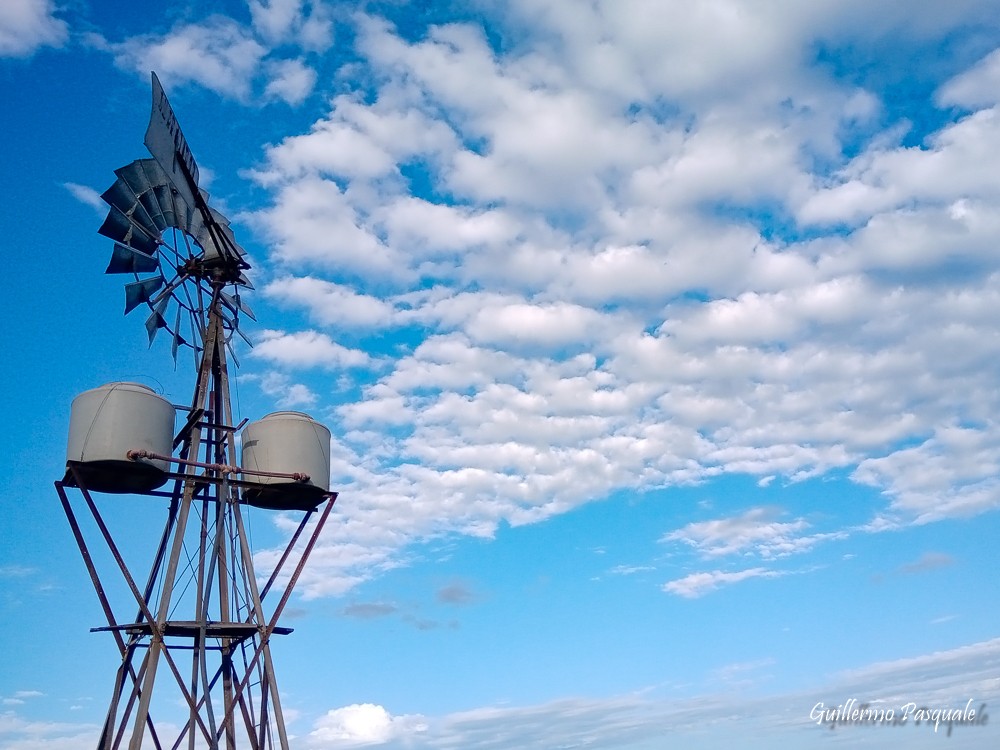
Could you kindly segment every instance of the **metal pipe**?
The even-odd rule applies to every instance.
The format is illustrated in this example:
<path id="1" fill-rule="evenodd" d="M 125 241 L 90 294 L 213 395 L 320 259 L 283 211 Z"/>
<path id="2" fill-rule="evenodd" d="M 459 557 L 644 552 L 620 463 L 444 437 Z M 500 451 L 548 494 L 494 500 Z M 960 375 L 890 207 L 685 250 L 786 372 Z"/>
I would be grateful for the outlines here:
<path id="1" fill-rule="evenodd" d="M 215 463 L 206 463 L 159 454 L 143 449 L 126 451 L 126 457 L 130 460 L 135 461 L 143 459 L 159 460 L 197 467 L 218 472 L 224 475 L 233 474 L 243 474 L 276 478 L 288 478 L 301 483 L 309 482 L 311 478 L 308 474 L 299 472 L 290 473 L 270 472 L 249 469 L 237 466 Z"/>

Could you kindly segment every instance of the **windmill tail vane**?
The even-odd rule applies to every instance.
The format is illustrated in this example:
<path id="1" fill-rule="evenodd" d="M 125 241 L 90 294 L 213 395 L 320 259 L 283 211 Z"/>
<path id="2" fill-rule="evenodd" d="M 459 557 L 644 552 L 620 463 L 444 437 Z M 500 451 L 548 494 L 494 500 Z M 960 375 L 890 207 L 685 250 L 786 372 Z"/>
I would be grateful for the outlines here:
<path id="1" fill-rule="evenodd" d="M 257 320 L 241 293 L 253 288 L 244 271 L 251 269 L 226 217 L 209 205 L 209 195 L 198 186 L 199 169 L 161 84 L 153 73 L 153 108 L 144 141 L 152 157 L 139 159 L 115 171 L 116 180 L 102 195 L 110 210 L 98 232 L 114 242 L 106 273 L 133 277 L 125 286 L 125 315 L 145 305 L 149 312 L 145 324 L 150 346 L 160 330 L 169 331 L 175 367 L 179 348 L 188 347 L 194 351 L 195 382 L 189 406 L 177 406 L 143 384 L 115 382 L 81 393 L 72 403 L 65 476 L 54 485 L 107 621 L 91 630 L 111 633 L 120 654 L 97 747 L 102 750 L 177 747 L 288 749 L 288 740 L 272 654 L 272 639 L 292 632 L 277 623 L 331 512 L 338 493 L 330 492 L 330 430 L 306 414 L 285 411 L 235 423 L 231 401 L 229 364 L 234 334 L 251 343 L 239 326 L 241 317 Z M 117 506 L 98 500 L 106 494 L 159 498 L 167 509 L 150 541 L 152 560 L 143 582 L 124 560 L 110 522 Z M 301 515 L 298 526 L 271 571 L 258 571 L 245 520 L 247 514 L 275 511 Z M 91 521 L 114 563 L 110 569 L 131 595 L 124 603 L 113 601 L 79 519 Z M 130 545 L 147 530 L 129 528 Z"/>

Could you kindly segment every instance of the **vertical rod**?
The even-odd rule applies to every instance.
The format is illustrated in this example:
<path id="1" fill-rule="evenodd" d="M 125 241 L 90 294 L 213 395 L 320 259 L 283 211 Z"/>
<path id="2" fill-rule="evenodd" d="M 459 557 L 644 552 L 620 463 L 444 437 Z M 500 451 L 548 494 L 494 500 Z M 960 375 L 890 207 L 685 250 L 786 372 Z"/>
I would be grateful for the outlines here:
<path id="1" fill-rule="evenodd" d="M 269 622 L 261 636 L 261 642 L 255 650 L 243 678 L 236 687 L 236 695 L 239 699 L 248 684 L 251 670 L 258 664 L 266 650 L 267 642 L 286 603 L 322 530 L 335 502 L 337 496 L 334 492 L 330 497 L 321 515 L 290 579 L 283 595 Z M 275 718 L 280 740 L 285 735 L 283 717 L 280 713 L 280 702 L 275 708 Z M 273 699 L 277 694 L 277 688 L 273 684 L 273 671 L 271 672 L 272 686 L 270 693 Z M 255 580 L 251 575 L 247 575 L 248 579 L 253 585 L 256 592 Z M 262 611 L 259 597 L 256 601 L 257 612 Z M 287 737 L 283 749 L 287 748 Z M 241 534 L 241 541 L 246 541 Z"/>
<path id="2" fill-rule="evenodd" d="M 275 719 L 281 750 L 289 750 L 281 706 L 274 674 L 269 645 L 270 629 L 266 629 L 261 635 L 264 660 L 264 676 L 261 688 L 262 692 L 266 689 L 270 691 L 270 700 Z M 262 627 L 266 622 L 257 586 L 252 557 L 241 515 L 237 506 L 234 513 L 245 575 L 250 595 L 250 603 L 257 621 Z"/>
<path id="3" fill-rule="evenodd" d="M 146 657 L 149 664 L 145 677 L 130 743 L 129 750 L 141 750 L 142 738 L 142 729 L 147 717 L 160 654 L 164 648 L 162 633 L 168 615 L 193 497 L 196 487 L 194 467 L 189 466 L 186 471 L 188 475 L 185 484 L 178 521 L 175 530 L 172 548 L 164 578 L 156 621 L 158 632 L 153 633 Z M 207 400 L 213 351 L 219 344 L 220 335 L 218 317 L 211 317 L 206 335 L 205 348 L 191 408 L 207 409 Z M 196 422 L 191 428 L 189 444 L 192 455 L 198 455 L 201 442 L 201 428 Z M 218 305 L 218 292 L 213 294 L 212 307 Z"/>
<path id="4" fill-rule="evenodd" d="M 205 622 L 205 550 L 207 542 L 207 518 L 209 510 L 209 497 L 203 497 L 201 504 L 202 508 L 199 535 L 199 546 L 195 600 L 195 622 L 200 625 L 200 630 L 192 640 L 190 689 L 193 697 L 197 700 L 198 696 L 201 659 L 199 658 L 206 639 Z M 198 704 L 193 703 L 190 707 L 190 713 L 188 743 L 188 750 L 195 750 L 195 734 L 193 730 L 195 715 L 198 711 Z M 210 698 L 206 690 L 206 698 Z"/>
<path id="5" fill-rule="evenodd" d="M 228 584 L 229 571 L 228 558 L 231 536 L 236 531 L 226 523 L 230 515 L 239 510 L 234 491 L 224 476 L 218 490 L 218 541 L 217 548 L 220 619 L 227 622 L 231 620 L 230 595 Z M 220 655 L 223 667 L 223 713 L 227 750 L 235 750 L 236 744 L 233 704 L 233 689 L 231 677 L 231 641 L 224 637 L 220 644 Z M 214 386 L 215 412 L 225 425 L 233 425 L 225 349 L 224 343 L 217 348 L 214 365 Z M 217 431 L 218 439 L 215 444 L 215 463 L 220 464 L 237 465 L 232 435 L 221 430 Z M 227 543 L 223 544 L 223 533 Z"/>

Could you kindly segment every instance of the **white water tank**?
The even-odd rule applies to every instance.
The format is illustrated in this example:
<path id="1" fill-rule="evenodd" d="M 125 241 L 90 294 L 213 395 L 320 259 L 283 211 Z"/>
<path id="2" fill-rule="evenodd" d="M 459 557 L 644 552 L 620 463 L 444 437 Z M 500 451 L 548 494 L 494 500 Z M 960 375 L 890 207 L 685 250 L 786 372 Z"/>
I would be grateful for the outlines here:
<path id="1" fill-rule="evenodd" d="M 137 383 L 115 382 L 81 393 L 72 401 L 67 452 L 67 462 L 79 462 L 76 468 L 88 490 L 111 493 L 139 493 L 158 488 L 165 482 L 169 465 L 167 461 L 144 459 L 133 461 L 126 457 L 129 450 L 145 450 L 162 455 L 171 455 L 174 428 L 175 410 L 171 404 L 148 387 Z"/>
<path id="2" fill-rule="evenodd" d="M 269 477 L 252 474 L 243 475 L 243 480 L 256 485 L 244 489 L 243 496 L 246 503 L 263 508 L 312 510 L 329 490 L 331 432 L 327 428 L 302 412 L 282 411 L 270 414 L 255 422 L 248 424 L 242 433 L 241 467 L 248 470 L 273 473 L 309 475 L 308 481 L 303 482 L 287 477 Z"/>

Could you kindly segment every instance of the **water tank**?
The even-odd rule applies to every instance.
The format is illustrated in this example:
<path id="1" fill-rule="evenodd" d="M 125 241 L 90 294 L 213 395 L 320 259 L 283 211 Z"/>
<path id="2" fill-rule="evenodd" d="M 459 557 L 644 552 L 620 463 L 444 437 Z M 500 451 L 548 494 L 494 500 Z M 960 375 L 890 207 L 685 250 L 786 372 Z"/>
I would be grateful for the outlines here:
<path id="1" fill-rule="evenodd" d="M 306 474 L 310 479 L 303 483 L 287 477 L 268 477 L 246 474 L 241 478 L 254 485 L 244 489 L 243 500 L 253 506 L 275 509 L 313 510 L 329 489 L 331 432 L 327 428 L 301 412 L 283 411 L 270 414 L 255 422 L 248 424 L 242 433 L 242 468 L 254 471 L 288 474 Z"/>
<path id="2" fill-rule="evenodd" d="M 175 411 L 171 404 L 148 387 L 137 383 L 116 382 L 79 394 L 72 402 L 66 461 L 79 462 L 77 469 L 87 490 L 111 493 L 140 493 L 161 487 L 167 479 L 168 462 L 149 459 L 129 460 L 126 455 L 129 450 L 145 450 L 162 455 L 170 455 L 172 451 Z"/>

